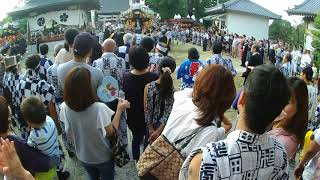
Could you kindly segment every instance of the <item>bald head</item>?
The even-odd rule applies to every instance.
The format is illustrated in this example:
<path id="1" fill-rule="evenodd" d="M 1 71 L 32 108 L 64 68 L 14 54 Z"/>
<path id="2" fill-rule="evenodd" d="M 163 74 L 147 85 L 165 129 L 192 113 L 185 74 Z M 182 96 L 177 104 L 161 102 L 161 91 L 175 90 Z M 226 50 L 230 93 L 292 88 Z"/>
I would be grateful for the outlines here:
<path id="1" fill-rule="evenodd" d="M 116 44 L 114 40 L 112 39 L 107 39 L 103 42 L 102 46 L 103 50 L 103 52 L 114 52 L 116 48 Z"/>

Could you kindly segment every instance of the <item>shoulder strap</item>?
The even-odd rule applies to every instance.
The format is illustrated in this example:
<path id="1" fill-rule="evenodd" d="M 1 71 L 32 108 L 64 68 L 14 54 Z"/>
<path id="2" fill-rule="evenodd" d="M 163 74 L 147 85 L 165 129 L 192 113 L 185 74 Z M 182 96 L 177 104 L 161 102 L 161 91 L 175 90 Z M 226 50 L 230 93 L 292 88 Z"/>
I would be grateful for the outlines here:
<path id="1" fill-rule="evenodd" d="M 181 151 L 183 149 L 189 144 L 194 137 L 204 129 L 207 127 L 211 126 L 214 124 L 209 124 L 211 125 L 202 126 L 196 129 L 189 135 L 187 135 L 187 136 L 177 140 L 177 141 L 174 142 L 175 147 L 179 150 Z"/>

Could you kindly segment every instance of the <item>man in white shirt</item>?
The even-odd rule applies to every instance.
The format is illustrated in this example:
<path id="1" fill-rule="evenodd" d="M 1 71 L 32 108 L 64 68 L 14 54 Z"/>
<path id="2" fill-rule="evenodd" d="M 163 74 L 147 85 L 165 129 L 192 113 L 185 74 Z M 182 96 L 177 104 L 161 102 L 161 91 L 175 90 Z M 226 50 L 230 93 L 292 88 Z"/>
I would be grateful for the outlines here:
<path id="1" fill-rule="evenodd" d="M 233 40 L 232 47 L 233 52 L 232 57 L 236 58 L 238 55 L 238 50 L 239 40 L 239 36 L 236 34 Z"/>
<path id="2" fill-rule="evenodd" d="M 312 59 L 311 58 L 309 52 L 311 52 L 306 49 L 305 48 L 303 54 L 301 58 L 301 62 L 300 67 L 302 71 L 305 67 L 310 66 L 311 66 Z"/>
<path id="3" fill-rule="evenodd" d="M 301 54 L 300 50 L 299 50 L 295 47 L 293 51 L 291 52 L 292 58 L 292 63 L 294 72 L 297 73 L 298 71 L 298 66 L 299 66 L 301 62 L 301 58 L 302 54 Z"/>

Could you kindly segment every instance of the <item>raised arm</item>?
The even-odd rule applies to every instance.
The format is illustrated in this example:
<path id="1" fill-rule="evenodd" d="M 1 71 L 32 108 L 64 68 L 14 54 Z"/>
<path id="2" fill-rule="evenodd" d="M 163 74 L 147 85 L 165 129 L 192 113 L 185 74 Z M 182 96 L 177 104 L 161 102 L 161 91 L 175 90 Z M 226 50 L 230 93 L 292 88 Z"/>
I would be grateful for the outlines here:
<path id="1" fill-rule="evenodd" d="M 294 171 L 294 174 L 297 180 L 298 179 L 301 177 L 304 170 L 306 164 L 320 151 L 320 145 L 314 140 L 312 140 L 309 147 L 306 152 L 302 159 L 297 166 Z"/>
<path id="2" fill-rule="evenodd" d="M 200 178 L 200 169 L 202 161 L 202 154 L 200 153 L 198 154 L 191 160 L 188 170 L 188 180 L 199 180 Z"/>
<path id="3" fill-rule="evenodd" d="M 24 169 L 22 165 L 15 149 L 14 142 L 12 141 L 7 140 L 3 140 L 1 137 L 0 165 L 0 172 L 6 176 L 10 179 L 29 180 L 35 180 L 31 174 L 31 173 Z"/>
<path id="4" fill-rule="evenodd" d="M 119 100 L 117 108 L 117 110 L 111 123 L 106 127 L 105 128 L 108 136 L 112 136 L 115 132 L 114 129 L 116 129 L 117 130 L 119 126 L 121 118 L 122 113 L 128 108 L 130 108 L 130 103 L 126 100 Z"/>

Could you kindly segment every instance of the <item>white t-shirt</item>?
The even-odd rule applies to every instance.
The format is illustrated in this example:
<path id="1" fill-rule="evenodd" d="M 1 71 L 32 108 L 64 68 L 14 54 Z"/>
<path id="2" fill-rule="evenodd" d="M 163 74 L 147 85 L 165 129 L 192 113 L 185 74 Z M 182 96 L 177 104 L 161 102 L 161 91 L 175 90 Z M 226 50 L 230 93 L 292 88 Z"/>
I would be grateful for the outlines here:
<path id="1" fill-rule="evenodd" d="M 233 47 L 237 47 L 239 43 L 239 38 L 235 38 L 233 41 L 232 47 L 233 45 Z"/>
<path id="2" fill-rule="evenodd" d="M 293 50 L 291 54 L 292 56 L 292 61 L 296 63 L 300 62 L 301 54 L 302 53 L 298 50 L 294 50 L 294 52 Z"/>
<path id="3" fill-rule="evenodd" d="M 76 112 L 71 109 L 64 103 L 61 104 L 60 109 L 60 120 L 64 123 L 65 127 L 65 131 L 70 133 L 75 147 L 76 154 L 78 159 L 82 162 L 90 164 L 99 164 L 104 163 L 111 160 L 111 150 L 109 141 L 106 137 L 107 134 L 105 129 L 111 122 L 111 117 L 113 116 L 114 112 L 103 103 L 96 102 L 90 106 L 85 110 L 80 112 Z"/>
<path id="4" fill-rule="evenodd" d="M 310 55 L 308 54 L 303 54 L 301 58 L 301 66 L 300 64 L 301 68 L 304 68 L 311 64 L 311 60 L 312 62 Z"/>
<path id="5" fill-rule="evenodd" d="M 62 48 L 59 52 L 55 58 L 55 62 L 58 64 L 62 64 L 70 61 L 74 58 L 73 51 L 71 48 L 69 52 L 64 48 Z"/>
<path id="6" fill-rule="evenodd" d="M 318 159 L 319 157 L 320 159 L 320 154 L 318 151 L 318 154 L 313 157 L 309 162 L 305 168 L 302 176 L 304 178 L 302 179 L 308 180 L 313 179 L 314 171 L 315 171 Z M 320 145 L 320 131 L 318 128 L 314 133 L 314 139 L 317 144 Z"/>
<path id="7" fill-rule="evenodd" d="M 196 129 L 200 127 L 194 119 L 198 116 L 197 107 L 193 104 L 192 99 L 192 89 L 187 88 L 175 93 L 173 98 L 175 99 L 172 110 L 166 125 L 162 133 L 170 142 L 174 142 L 187 136 L 193 133 Z M 215 142 L 223 139 L 225 131 L 223 127 L 218 128 L 214 120 L 213 125 L 205 128 L 199 132 L 181 152 L 182 156 L 186 158 L 192 151 L 207 144 L 211 142 Z"/>

